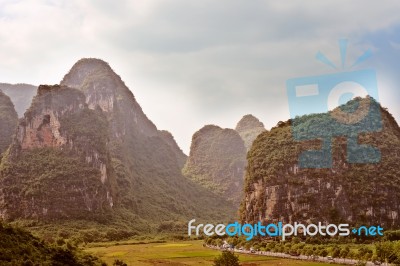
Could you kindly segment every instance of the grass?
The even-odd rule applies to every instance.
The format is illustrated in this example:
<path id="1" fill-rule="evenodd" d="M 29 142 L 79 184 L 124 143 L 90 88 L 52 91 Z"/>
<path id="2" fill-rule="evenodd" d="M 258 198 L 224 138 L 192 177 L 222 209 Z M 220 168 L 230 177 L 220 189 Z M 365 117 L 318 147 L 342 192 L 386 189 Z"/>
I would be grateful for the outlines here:
<path id="1" fill-rule="evenodd" d="M 85 251 L 98 256 L 110 265 L 117 259 L 123 260 L 129 265 L 178 265 L 212 265 L 214 258 L 220 254 L 220 251 L 213 250 L 202 247 L 203 241 L 198 240 L 193 241 L 169 242 L 164 244 L 156 243 L 117 245 L 110 245 L 106 242 L 103 246 L 99 245 L 86 248 Z M 281 265 L 290 266 L 321 266 L 327 264 L 314 262 L 293 260 L 253 255 L 238 254 L 241 262 L 243 266 L 258 266 L 262 265 L 275 266 Z"/>
<path id="2" fill-rule="evenodd" d="M 169 248 L 174 247 L 185 247 L 190 246 L 193 244 L 181 243 L 169 243 L 171 244 L 166 244 L 154 246 L 155 247 Z"/>

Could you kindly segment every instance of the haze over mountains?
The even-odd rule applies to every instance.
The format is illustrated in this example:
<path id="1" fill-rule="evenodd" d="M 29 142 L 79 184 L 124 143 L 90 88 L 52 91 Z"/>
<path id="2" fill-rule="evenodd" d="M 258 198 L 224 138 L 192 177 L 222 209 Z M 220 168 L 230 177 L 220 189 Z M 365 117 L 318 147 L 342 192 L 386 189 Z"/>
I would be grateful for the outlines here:
<path id="1" fill-rule="evenodd" d="M 234 210 L 231 203 L 183 176 L 181 170 L 185 156 L 169 133 L 164 131 L 159 131 L 143 112 L 132 93 L 106 62 L 96 59 L 82 59 L 75 64 L 59 85 L 49 86 L 40 86 L 29 108 L 19 122 L 17 131 L 10 148 L 5 155 L 2 161 L 0 185 L 0 216 L 6 220 L 25 219 L 56 220 L 81 219 L 100 220 L 104 217 L 117 217 L 137 223 L 144 222 L 155 224 L 169 220 L 185 220 L 193 218 L 208 220 L 222 220 L 233 216 Z"/>
<path id="2" fill-rule="evenodd" d="M 36 95 L 37 87 L 32 85 L 26 84 L 14 84 L 0 83 L 0 90 L 5 94 L 10 97 L 13 103 L 18 114 L 18 117 L 23 117 L 23 116 L 25 112 L 29 107 L 31 103 L 33 97 Z"/>
<path id="3" fill-rule="evenodd" d="M 205 187 L 233 201 L 238 205 L 242 194 L 243 186 L 243 174 L 246 163 L 245 159 L 246 155 L 246 151 L 243 140 L 235 130 L 231 129 L 223 129 L 214 125 L 208 125 L 197 131 L 193 136 L 190 154 L 183 170 L 184 175 Z"/>
<path id="4" fill-rule="evenodd" d="M 238 205 L 243 195 L 243 188 L 244 172 L 246 165 L 246 154 L 255 139 L 261 132 L 266 131 L 263 125 L 254 115 L 245 115 L 237 124 L 236 129 L 223 129 L 215 125 L 207 125 L 195 133 L 192 138 L 192 142 L 189 156 L 183 169 L 184 175 L 216 193 L 221 193 L 226 198 Z"/>
<path id="5" fill-rule="evenodd" d="M 243 140 L 247 151 L 250 149 L 254 141 L 257 137 L 260 134 L 266 130 L 263 123 L 259 121 L 259 119 L 250 114 L 248 114 L 243 117 L 237 124 L 235 129 L 239 134 Z"/>
<path id="6" fill-rule="evenodd" d="M 333 169 L 298 169 L 298 155 L 302 149 L 319 146 L 318 141 L 300 143 L 291 136 L 291 120 L 281 123 L 267 132 L 262 122 L 252 115 L 245 115 L 237 124 L 236 129 L 224 129 L 215 125 L 207 125 L 194 133 L 189 156 L 184 154 L 169 131 L 160 131 L 145 114 L 132 93 L 106 62 L 98 59 L 80 59 L 57 85 L 23 86 L 1 85 L 7 93 L 0 93 L 0 151 L 2 155 L 0 171 L 0 217 L 8 221 L 41 221 L 55 223 L 62 221 L 90 221 L 117 228 L 134 227 L 135 232 L 153 230 L 165 221 L 178 221 L 184 223 L 193 218 L 211 222 L 234 220 L 241 201 L 240 217 L 243 222 L 255 222 L 259 220 L 294 221 L 319 221 L 365 223 L 376 223 L 395 228 L 399 226 L 400 198 L 399 154 L 400 130 L 396 122 L 389 112 L 373 101 L 382 114 L 383 128 L 381 132 L 361 134 L 358 140 L 379 147 L 382 153 L 382 161 L 375 164 L 354 164 L 346 162 L 346 141 L 339 137 L 333 143 Z M 331 121 L 328 113 L 300 117 L 297 121 L 305 132 L 330 129 Z M 340 108 L 351 109 L 361 100 L 356 98 Z M 36 90 L 32 101 L 30 92 Z"/>

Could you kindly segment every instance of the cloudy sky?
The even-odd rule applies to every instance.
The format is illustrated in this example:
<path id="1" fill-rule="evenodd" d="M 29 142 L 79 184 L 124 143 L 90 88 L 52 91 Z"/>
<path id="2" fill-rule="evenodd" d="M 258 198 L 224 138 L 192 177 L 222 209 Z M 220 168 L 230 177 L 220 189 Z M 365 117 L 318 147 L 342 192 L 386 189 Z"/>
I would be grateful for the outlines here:
<path id="1" fill-rule="evenodd" d="M 353 69 L 373 68 L 377 72 L 380 102 L 400 121 L 400 76 L 398 72 L 400 60 L 400 1 L 347 1 L 343 0 L 311 1 L 250 1 L 222 0 L 218 1 L 160 0 L 95 0 L 88 1 L 72 0 L 61 1 L 51 0 L 0 0 L 0 81 L 9 83 L 52 84 L 58 83 L 76 61 L 83 57 L 96 57 L 107 61 L 133 92 L 144 111 L 159 129 L 166 129 L 173 133 L 179 145 L 188 153 L 192 134 L 206 124 L 215 124 L 232 128 L 243 115 L 250 113 L 256 115 L 269 129 L 278 122 L 289 118 L 286 82 L 288 78 L 329 74 L 347 70 L 330 68 L 315 59 L 316 52 L 321 51 L 335 64 L 340 65 L 338 39 L 347 38 L 349 42 L 347 60 L 348 65 L 369 48 L 374 53 L 371 58 Z"/>

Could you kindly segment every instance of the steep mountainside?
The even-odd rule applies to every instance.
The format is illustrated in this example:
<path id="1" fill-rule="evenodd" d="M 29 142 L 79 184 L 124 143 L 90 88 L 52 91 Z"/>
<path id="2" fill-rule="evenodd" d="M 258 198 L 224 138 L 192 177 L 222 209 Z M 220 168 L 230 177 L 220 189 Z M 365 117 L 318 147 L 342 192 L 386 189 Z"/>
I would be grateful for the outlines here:
<path id="1" fill-rule="evenodd" d="M 18 117 L 16 112 L 14 106 L 9 97 L 0 91 L 0 155 L 6 150 L 11 143 L 12 139 L 16 129 L 18 121 Z"/>
<path id="2" fill-rule="evenodd" d="M 186 163 L 187 157 L 180 148 L 177 144 L 172 134 L 169 132 L 165 130 L 163 130 L 159 132 L 164 141 L 169 144 L 175 154 L 177 160 L 180 168 L 181 169 L 183 168 L 185 163 Z"/>
<path id="3" fill-rule="evenodd" d="M 37 95 L 33 100 L 32 104 L 19 123 L 16 135 L 9 151 L 2 160 L 0 186 L 0 214 L 2 218 L 9 220 L 20 218 L 52 220 L 62 218 L 69 218 L 73 219 L 98 216 L 110 211 L 113 206 L 113 200 L 115 196 L 115 179 L 106 145 L 108 140 L 107 121 L 101 110 L 92 110 L 87 107 L 84 94 L 76 89 L 56 85 L 54 86 L 39 86 Z"/>
<path id="4" fill-rule="evenodd" d="M 41 85 L 29 108 L 19 123 L 12 143 L 2 159 L 0 171 L 0 217 L 6 220 L 35 220 L 41 222 L 68 222 L 72 228 L 76 224 L 83 224 L 80 220 L 89 220 L 96 223 L 102 228 L 122 230 L 118 235 L 119 238 L 156 228 L 160 223 L 167 221 L 186 221 L 195 218 L 199 220 L 220 221 L 232 218 L 235 212 L 233 204 L 183 176 L 181 170 L 186 156 L 181 151 L 170 133 L 157 130 L 156 126 L 147 118 L 131 92 L 106 62 L 96 59 L 83 59 L 75 64 L 59 85 L 49 86 Z M 115 239 L 115 232 L 105 232 L 105 239 Z"/>
<path id="5" fill-rule="evenodd" d="M 18 114 L 18 117 L 23 117 L 24 113 L 29 107 L 34 96 L 36 95 L 37 87 L 32 85 L 26 84 L 14 84 L 0 83 L 0 90 L 3 91 L 6 95 L 10 97 L 13 103 Z"/>
<path id="6" fill-rule="evenodd" d="M 250 114 L 243 116 L 242 118 L 237 124 L 235 129 L 239 134 L 242 138 L 248 151 L 251 147 L 253 142 L 259 134 L 265 131 L 266 131 L 262 122 L 260 122 L 257 118 Z"/>
<path id="7" fill-rule="evenodd" d="M 396 122 L 389 112 L 371 98 L 357 98 L 329 113 L 308 115 L 285 122 L 281 122 L 269 132 L 265 132 L 258 136 L 248 154 L 248 168 L 246 173 L 245 190 L 245 196 L 241 208 L 241 221 L 255 222 L 261 220 L 289 222 L 345 222 L 353 224 L 379 224 L 386 229 L 400 226 L 399 218 L 400 206 L 400 175 L 399 171 L 400 153 L 400 129 Z M 319 149 L 321 142 L 317 140 L 305 140 L 300 142 L 293 139 L 293 129 L 290 125 L 296 125 L 296 134 L 304 140 L 307 134 L 326 136 L 334 132 L 347 136 L 355 129 L 361 132 L 361 125 L 369 120 L 367 126 L 371 128 L 378 127 L 382 120 L 382 129 L 375 132 L 368 132 L 360 133 L 358 137 L 358 143 L 371 145 L 379 149 L 381 153 L 381 161 L 373 163 L 349 163 L 347 159 L 358 160 L 365 155 L 347 142 L 348 137 L 335 137 L 332 146 L 332 168 L 299 168 L 299 155 L 301 151 L 312 149 Z M 345 110 L 350 113 L 360 106 L 362 111 L 367 100 L 371 102 L 371 108 L 378 111 L 367 120 L 362 119 L 355 123 L 347 123 L 339 124 L 335 122 L 335 115 L 341 110 Z"/>
<path id="8" fill-rule="evenodd" d="M 181 167 L 185 157 L 170 134 L 157 130 L 156 126 L 147 118 L 132 93 L 106 62 L 96 59 L 82 59 L 76 63 L 62 81 L 62 85 L 76 88 L 84 93 L 87 105 L 91 109 L 100 108 L 109 124 L 109 140 L 106 146 L 110 153 L 112 168 L 116 176 L 117 188 L 117 196 L 114 201 L 116 209 L 128 210 L 142 219 L 156 223 L 167 220 L 193 218 L 216 219 L 222 219 L 233 215 L 234 210 L 231 204 L 181 175 Z"/>
<path id="9" fill-rule="evenodd" d="M 245 164 L 246 150 L 243 141 L 237 132 L 232 129 L 223 129 L 217 126 L 211 125 L 207 125 L 198 131 L 193 135 L 189 157 L 182 172 L 188 177 L 217 193 L 221 193 L 225 197 L 233 201 L 238 204 L 242 195 L 243 185 L 243 176 Z"/>

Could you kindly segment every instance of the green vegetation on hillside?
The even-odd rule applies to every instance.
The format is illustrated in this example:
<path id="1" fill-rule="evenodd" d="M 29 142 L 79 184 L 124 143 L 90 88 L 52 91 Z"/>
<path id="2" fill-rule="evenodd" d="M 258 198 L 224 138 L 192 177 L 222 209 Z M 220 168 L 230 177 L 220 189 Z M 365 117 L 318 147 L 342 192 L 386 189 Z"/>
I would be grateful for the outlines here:
<path id="1" fill-rule="evenodd" d="M 199 130 L 193 135 L 190 153 L 189 157 L 182 171 L 184 175 L 205 187 L 217 193 L 221 193 L 224 197 L 238 203 L 242 194 L 243 175 L 245 164 L 245 160 L 246 150 L 243 141 L 237 132 L 231 129 L 223 129 L 217 126 L 212 125 L 208 125 Z"/>
<path id="2" fill-rule="evenodd" d="M 3 162 L 1 173 L 1 181 L 3 189 L 3 200 L 0 207 L 3 211 L 4 217 L 11 220 L 21 217 L 37 218 L 41 217 L 46 220 L 80 218 L 89 218 L 105 212 L 110 208 L 105 198 L 99 197 L 100 192 L 104 190 L 104 188 L 100 181 L 100 171 L 88 165 L 80 158 L 67 153 L 69 152 L 53 148 L 37 148 L 27 151 L 23 151 L 17 160 Z"/>
<path id="3" fill-rule="evenodd" d="M 169 229 L 163 223 L 183 224 L 194 218 L 205 221 L 227 221 L 234 218 L 235 210 L 231 203 L 184 177 L 180 171 L 185 157 L 169 133 L 159 131 L 144 114 L 130 91 L 106 63 L 96 59 L 85 59 L 78 62 L 64 80 L 68 80 L 67 84 L 50 86 L 41 85 L 21 123 L 22 130 L 34 126 L 37 130 L 33 129 L 29 137 L 23 135 L 16 140 L 2 164 L 0 188 L 7 188 L 2 196 L 3 217 L 30 228 L 41 235 L 46 235 L 46 230 L 57 234 L 64 226 L 72 233 L 67 237 L 74 238 L 78 242 L 88 242 L 126 239 L 140 233 L 150 233 Z M 59 133 L 66 143 L 53 145 L 54 134 L 59 124 Z M 41 132 L 36 139 L 29 138 L 37 132 Z M 180 227 L 179 235 L 187 231 Z M 29 143 L 22 145 L 24 141 Z M 51 145 L 55 147 L 43 147 Z"/>
<path id="4" fill-rule="evenodd" d="M 94 150 L 104 157 L 107 155 L 107 149 L 106 145 L 109 140 L 109 132 L 108 128 L 109 124 L 105 115 L 100 108 L 93 110 L 85 108 L 83 109 L 61 117 L 60 122 L 61 125 L 60 132 L 73 141 L 75 148 L 80 150 L 83 152 L 86 150 Z"/>
<path id="5" fill-rule="evenodd" d="M 180 171 L 186 156 L 181 152 L 170 134 L 166 132 L 158 131 L 154 124 L 146 117 L 132 93 L 107 63 L 101 60 L 92 58 L 86 58 L 78 61 L 64 78 L 61 84 L 78 89 L 84 93 L 88 104 L 92 107 L 99 106 L 104 110 L 104 114 L 108 121 L 109 138 L 106 147 L 110 155 L 111 167 L 116 179 L 116 199 L 114 207 L 114 213 L 126 218 L 136 216 L 135 221 L 147 221 L 146 229 L 157 230 L 161 223 L 167 221 L 178 223 L 184 223 L 193 218 L 214 221 L 227 220 L 234 217 L 234 209 L 232 205 L 221 197 L 212 193 L 194 182 L 184 177 Z"/>
<path id="6" fill-rule="evenodd" d="M 146 137 L 136 134 L 126 134 L 122 139 L 115 139 L 109 144 L 113 146 L 111 153 L 113 164 L 115 170 L 119 191 L 120 207 L 131 211 L 135 214 L 155 225 L 165 221 L 182 221 L 186 222 L 193 218 L 211 221 L 217 221 L 233 219 L 234 215 L 234 209 L 232 205 L 221 197 L 182 176 L 175 154 L 170 145 L 158 136 L 150 137 Z M 131 133 L 134 125 L 125 125 Z"/>
<path id="7" fill-rule="evenodd" d="M 246 197 L 242 203 L 241 212 L 242 219 L 252 223 L 258 221 L 260 216 L 270 220 L 279 219 L 285 221 L 310 221 L 348 222 L 354 225 L 369 224 L 381 224 L 385 229 L 396 228 L 400 225 L 395 213 L 399 213 L 398 202 L 400 198 L 400 177 L 399 173 L 400 149 L 400 129 L 392 116 L 376 102 L 371 98 L 371 108 L 376 108 L 380 112 L 372 112 L 369 124 L 358 123 L 352 124 L 346 124 L 334 123 L 331 114 L 315 114 L 301 117 L 285 122 L 281 122 L 269 132 L 265 132 L 258 136 L 248 154 L 248 164 L 245 185 Z M 321 148 L 321 143 L 316 136 L 321 136 L 332 139 L 332 168 L 298 168 L 299 153 L 303 151 Z M 347 137 L 353 130 L 359 132 L 358 143 L 370 145 L 379 149 L 381 154 L 381 161 L 376 163 L 347 163 L 348 154 L 356 154 L 356 159 L 363 155 L 354 150 L 348 151 Z M 367 99 L 355 99 L 340 108 L 344 109 L 353 109 Z M 263 189 L 255 196 L 257 184 L 261 184 Z M 382 130 L 368 130 L 378 127 L 381 121 L 382 117 Z M 337 136 L 342 132 L 344 137 Z M 296 140 L 292 135 L 297 133 Z"/>
<path id="8" fill-rule="evenodd" d="M 12 141 L 12 137 L 15 133 L 18 121 L 18 116 L 14 108 L 14 106 L 9 97 L 0 91 L 0 156 L 8 147 Z"/>
<path id="9" fill-rule="evenodd" d="M 2 161 L 0 180 L 0 187 L 3 191 L 1 205 L 3 219 L 12 220 L 20 218 L 51 221 L 55 220 L 88 219 L 96 220 L 102 215 L 109 212 L 111 208 L 110 199 L 114 194 L 113 176 L 111 170 L 101 174 L 101 163 L 107 166 L 108 160 L 106 145 L 108 138 L 107 121 L 100 110 L 89 110 L 85 104 L 85 95 L 78 90 L 62 86 L 49 86 L 41 85 L 38 90 L 38 94 L 20 122 L 20 132 Z M 60 148 L 49 139 L 54 138 L 53 127 L 56 127 L 60 123 L 59 134 L 65 138 L 67 143 Z M 27 148 L 36 145 L 28 149 L 22 147 L 23 142 Z M 37 127 L 30 131 L 26 129 L 32 127 Z M 41 131 L 44 126 L 49 129 Z M 22 134 L 31 134 L 29 137 Z M 39 125 L 37 121 L 43 121 Z"/>
<path id="10" fill-rule="evenodd" d="M 44 266 L 60 266 L 64 265 L 75 266 L 86 266 L 107 265 L 94 256 L 82 252 L 68 242 L 64 242 L 62 239 L 55 245 L 50 245 L 41 240 L 24 230 L 0 223 L 0 264 L 4 266 L 20 265 L 29 266 L 37 265 Z"/>
<path id="11" fill-rule="evenodd" d="M 183 176 L 181 172 L 184 156 L 170 134 L 158 131 L 154 125 L 145 115 L 131 92 L 105 62 L 96 59 L 80 60 L 65 78 L 67 84 L 50 86 L 41 85 L 29 108 L 20 122 L 18 134 L 2 161 L 0 175 L 0 214 L 2 218 L 15 224 L 26 227 L 50 242 L 58 236 L 72 241 L 78 245 L 91 242 L 129 239 L 139 234 L 170 233 L 180 237 L 187 232 L 183 225 L 192 219 L 210 222 L 220 222 L 233 220 L 235 216 L 235 209 L 232 203 Z"/>

